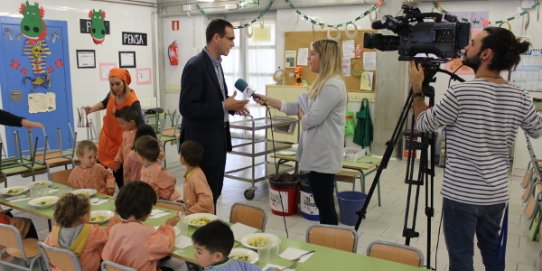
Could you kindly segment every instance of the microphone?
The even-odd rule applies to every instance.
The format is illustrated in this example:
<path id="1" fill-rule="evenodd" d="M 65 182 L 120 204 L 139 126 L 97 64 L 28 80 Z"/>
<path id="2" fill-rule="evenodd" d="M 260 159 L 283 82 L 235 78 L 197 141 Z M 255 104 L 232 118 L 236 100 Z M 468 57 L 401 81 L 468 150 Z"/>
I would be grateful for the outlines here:
<path id="1" fill-rule="evenodd" d="M 244 80 L 240 78 L 235 82 L 235 84 L 234 85 L 236 89 L 248 96 L 253 97 L 253 98 L 258 96 L 255 94 L 256 90 L 251 86 L 249 86 L 247 82 Z"/>

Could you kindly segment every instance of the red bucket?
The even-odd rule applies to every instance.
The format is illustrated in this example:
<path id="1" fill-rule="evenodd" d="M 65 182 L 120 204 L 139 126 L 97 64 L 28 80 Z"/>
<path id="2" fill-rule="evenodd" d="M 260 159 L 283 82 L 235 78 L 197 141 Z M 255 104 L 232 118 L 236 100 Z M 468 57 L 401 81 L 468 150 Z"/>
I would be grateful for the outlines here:
<path id="1" fill-rule="evenodd" d="M 272 213 L 277 215 L 284 216 L 289 216 L 297 214 L 298 208 L 298 185 L 299 181 L 297 176 L 293 176 L 289 174 L 282 174 L 279 176 L 274 176 L 270 178 L 269 200 Z"/>

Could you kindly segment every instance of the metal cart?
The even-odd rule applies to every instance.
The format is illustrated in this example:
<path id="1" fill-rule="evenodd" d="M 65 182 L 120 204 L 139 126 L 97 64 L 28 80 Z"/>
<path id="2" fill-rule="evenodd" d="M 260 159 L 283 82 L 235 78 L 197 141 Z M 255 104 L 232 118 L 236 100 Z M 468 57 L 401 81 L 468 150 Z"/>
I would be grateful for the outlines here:
<path id="1" fill-rule="evenodd" d="M 225 172 L 225 177 L 238 180 L 253 183 L 250 187 L 245 190 L 244 195 L 246 199 L 252 200 L 255 195 L 255 183 L 265 179 L 277 173 L 282 173 L 294 170 L 294 167 L 287 165 L 277 165 L 267 160 L 267 154 L 291 148 L 291 143 L 279 142 L 275 142 L 274 147 L 272 141 L 265 138 L 260 139 L 256 138 L 256 131 L 265 129 L 267 134 L 267 129 L 271 128 L 275 131 L 281 128 L 290 127 L 297 124 L 297 119 L 286 117 L 273 117 L 272 119 L 264 117 L 260 118 L 254 118 L 250 115 L 248 119 L 232 122 L 230 124 L 230 129 L 239 129 L 247 132 L 250 136 L 241 138 L 232 138 L 232 154 L 251 157 L 251 161 L 250 165 Z M 265 156 L 264 162 L 256 163 L 256 157 Z"/>

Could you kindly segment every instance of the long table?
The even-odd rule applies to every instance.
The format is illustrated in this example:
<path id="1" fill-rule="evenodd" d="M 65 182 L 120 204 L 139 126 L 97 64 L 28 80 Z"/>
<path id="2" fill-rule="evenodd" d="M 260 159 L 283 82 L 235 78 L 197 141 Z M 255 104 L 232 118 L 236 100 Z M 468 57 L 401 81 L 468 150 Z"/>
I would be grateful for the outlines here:
<path id="1" fill-rule="evenodd" d="M 315 252 L 308 260 L 303 263 L 299 263 L 295 269 L 297 271 L 341 270 L 360 270 L 383 271 L 391 271 L 398 270 L 405 271 L 424 270 L 424 269 L 366 256 L 325 247 L 296 240 L 281 238 L 279 253 L 289 247 L 307 250 L 315 250 Z M 47 219 L 53 219 L 54 208 L 38 209 L 28 205 L 28 200 L 13 202 L 9 202 L 5 196 L 0 196 L 0 204 Z M 195 249 L 192 245 L 184 249 L 180 249 L 176 247 L 171 251 L 171 256 L 190 262 L 195 262 Z M 99 205 L 91 205 L 91 210 L 114 210 L 114 198 L 106 195 L 97 194 L 93 198 L 107 199 L 107 201 Z M 149 218 L 144 223 L 148 225 L 155 226 L 164 224 L 167 219 L 175 215 L 176 211 L 165 208 L 155 207 L 169 212 L 167 215 L 157 218 Z M 72 190 L 70 187 L 54 183 L 52 188 L 59 190 L 50 194 L 60 196 Z M 289 266 L 293 262 L 279 257 L 272 257 L 269 263 L 282 266 Z M 187 236 L 191 236 L 196 229 L 194 227 L 188 226 Z M 238 242 L 234 246 L 241 246 Z"/>

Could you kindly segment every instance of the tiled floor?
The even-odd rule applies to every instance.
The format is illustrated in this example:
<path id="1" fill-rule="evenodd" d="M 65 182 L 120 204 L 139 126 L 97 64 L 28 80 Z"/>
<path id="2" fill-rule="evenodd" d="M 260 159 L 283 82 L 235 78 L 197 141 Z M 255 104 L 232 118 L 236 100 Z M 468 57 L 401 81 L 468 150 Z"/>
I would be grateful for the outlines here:
<path id="1" fill-rule="evenodd" d="M 365 254 L 367 245 L 374 240 L 383 240 L 404 243 L 402 235 L 408 186 L 404 183 L 405 165 L 403 161 L 392 160 L 381 176 L 382 200 L 382 206 L 377 206 L 376 193 L 371 201 L 367 214 L 367 219 L 363 220 L 359 232 L 358 254 Z M 507 250 L 507 270 L 514 271 L 534 270 L 537 256 L 540 249 L 539 243 L 531 241 L 527 236 L 529 223 L 522 214 L 523 206 L 520 199 L 522 191 L 519 185 L 520 178 L 514 177 L 511 184 L 511 196 L 509 222 L 509 236 Z M 228 220 L 231 205 L 236 202 L 244 202 L 264 208 L 268 213 L 267 231 L 281 236 L 286 236 L 283 218 L 272 214 L 268 202 L 268 185 L 264 181 L 256 184 L 257 189 L 254 200 L 246 200 L 243 195 L 244 190 L 251 184 L 234 180 L 226 179 L 221 197 L 218 202 L 217 213 L 223 220 Z M 439 192 L 442 178 L 442 169 L 437 169 L 435 185 L 435 215 L 432 220 L 431 239 L 431 265 L 435 266 L 435 254 L 438 262 L 437 270 L 448 270 L 448 260 L 446 246 L 441 233 L 438 249 L 436 249 L 441 213 L 441 203 L 442 199 Z M 420 238 L 412 238 L 410 244 L 420 249 L 426 254 L 427 234 L 426 217 L 423 211 L 424 207 L 424 187 L 422 187 L 420 196 L 416 227 L 420 234 Z M 316 222 L 306 220 L 300 215 L 286 217 L 286 221 L 289 237 L 293 239 L 304 240 L 306 228 Z M 175 146 L 167 146 L 168 169 L 179 179 L 177 186 L 182 191 L 182 179 L 185 169 L 179 164 Z M 232 169 L 250 163 L 248 159 L 235 155 L 229 155 L 227 168 Z M 34 217 L 33 219 L 39 230 L 40 239 L 44 238 L 48 233 L 46 220 Z M 32 180 L 29 178 L 9 177 L 10 184 L 26 184 Z M 484 270 L 480 255 L 476 248 L 475 263 L 475 270 Z M 351 189 L 351 184 L 339 184 L 339 191 Z M 368 176 L 367 189 L 374 178 L 374 173 Z M 45 178 L 42 174 L 38 179 Z M 25 215 L 17 212 L 17 215 Z"/>

